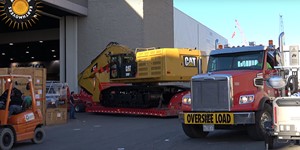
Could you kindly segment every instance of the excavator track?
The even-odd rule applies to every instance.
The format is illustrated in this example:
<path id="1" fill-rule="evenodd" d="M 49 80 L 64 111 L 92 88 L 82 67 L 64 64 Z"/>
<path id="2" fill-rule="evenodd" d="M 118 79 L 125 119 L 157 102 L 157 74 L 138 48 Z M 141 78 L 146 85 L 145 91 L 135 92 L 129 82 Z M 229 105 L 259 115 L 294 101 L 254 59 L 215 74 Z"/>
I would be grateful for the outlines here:
<path id="1" fill-rule="evenodd" d="M 100 101 L 101 105 L 105 107 L 112 107 L 133 108 L 162 108 L 166 107 L 169 103 L 172 97 L 178 93 L 189 90 L 189 88 L 178 86 L 172 86 L 166 85 L 168 86 L 139 85 L 136 85 L 132 86 L 125 86 L 111 87 L 106 89 L 101 92 Z"/>

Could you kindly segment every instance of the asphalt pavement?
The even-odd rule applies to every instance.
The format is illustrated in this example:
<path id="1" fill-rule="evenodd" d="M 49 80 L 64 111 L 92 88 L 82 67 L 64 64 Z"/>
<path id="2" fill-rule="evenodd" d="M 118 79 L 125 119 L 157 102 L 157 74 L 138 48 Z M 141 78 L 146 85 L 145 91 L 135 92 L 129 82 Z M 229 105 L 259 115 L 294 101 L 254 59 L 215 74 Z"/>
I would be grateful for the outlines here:
<path id="1" fill-rule="evenodd" d="M 179 121 L 176 117 L 170 118 L 163 118 L 139 116 L 117 115 L 113 115 L 89 113 L 77 113 L 76 115 L 77 119 L 70 120 L 65 124 L 46 126 L 44 128 L 46 132 L 46 137 L 44 142 L 40 144 L 33 144 L 29 141 L 25 141 L 14 145 L 13 149 L 20 150 L 88 150 L 92 149 L 103 150 L 201 150 L 264 150 L 265 146 L 263 141 L 254 141 L 249 138 L 246 131 L 237 130 L 237 131 L 220 130 L 209 134 L 207 138 L 203 139 L 191 139 L 184 134 Z M 277 150 L 299 150 L 300 146 L 289 143 L 281 143 L 276 145 Z"/>

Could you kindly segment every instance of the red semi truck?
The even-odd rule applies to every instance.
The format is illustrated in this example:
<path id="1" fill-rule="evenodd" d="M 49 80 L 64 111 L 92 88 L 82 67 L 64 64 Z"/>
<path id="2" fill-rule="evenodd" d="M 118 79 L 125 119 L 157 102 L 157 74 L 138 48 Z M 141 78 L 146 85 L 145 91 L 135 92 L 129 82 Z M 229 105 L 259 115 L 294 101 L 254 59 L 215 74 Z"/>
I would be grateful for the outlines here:
<path id="1" fill-rule="evenodd" d="M 268 46 L 256 45 L 218 49 L 211 51 L 209 58 L 207 70 L 208 74 L 200 74 L 192 77 L 191 82 L 191 93 L 183 96 L 183 105 L 189 105 L 191 110 L 187 109 L 179 114 L 179 118 L 182 124 L 182 128 L 186 135 L 192 138 L 204 138 L 211 132 L 218 129 L 246 128 L 250 137 L 256 140 L 264 140 L 266 133 L 264 126 L 264 122 L 272 120 L 272 101 L 282 93 L 286 93 L 286 90 L 280 90 L 269 87 L 265 81 L 275 74 L 285 74 L 275 67 L 281 65 L 280 54 L 283 52 L 275 48 L 271 39 Z M 293 84 L 287 84 L 287 88 L 293 90 L 290 92 L 295 92 L 298 84 L 294 77 L 288 81 Z M 280 44 L 283 35 L 282 33 L 279 38 Z M 278 47 L 282 47 L 281 43 Z"/>

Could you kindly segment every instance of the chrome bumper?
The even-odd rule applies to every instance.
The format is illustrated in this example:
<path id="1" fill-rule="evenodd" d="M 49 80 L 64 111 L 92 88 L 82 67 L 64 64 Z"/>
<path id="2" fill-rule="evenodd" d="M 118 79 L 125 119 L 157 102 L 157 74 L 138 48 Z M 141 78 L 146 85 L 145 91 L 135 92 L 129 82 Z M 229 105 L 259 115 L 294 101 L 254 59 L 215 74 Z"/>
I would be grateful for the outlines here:
<path id="1" fill-rule="evenodd" d="M 300 140 L 300 133 L 295 131 L 293 132 L 276 132 L 272 133 L 272 136 L 276 136 L 278 139 L 287 140 Z"/>

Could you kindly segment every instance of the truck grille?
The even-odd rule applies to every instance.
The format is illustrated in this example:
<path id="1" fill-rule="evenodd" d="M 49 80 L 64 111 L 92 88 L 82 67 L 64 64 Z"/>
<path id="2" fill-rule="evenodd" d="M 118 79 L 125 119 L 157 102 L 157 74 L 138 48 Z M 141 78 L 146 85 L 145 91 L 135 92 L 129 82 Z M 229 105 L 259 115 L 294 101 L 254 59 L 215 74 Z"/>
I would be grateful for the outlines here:
<path id="1" fill-rule="evenodd" d="M 228 111 L 230 110 L 231 102 L 231 93 L 230 89 L 232 80 L 231 76 L 223 75 L 202 75 L 194 77 L 193 77 L 191 86 L 192 88 L 192 107 L 193 111 Z"/>

